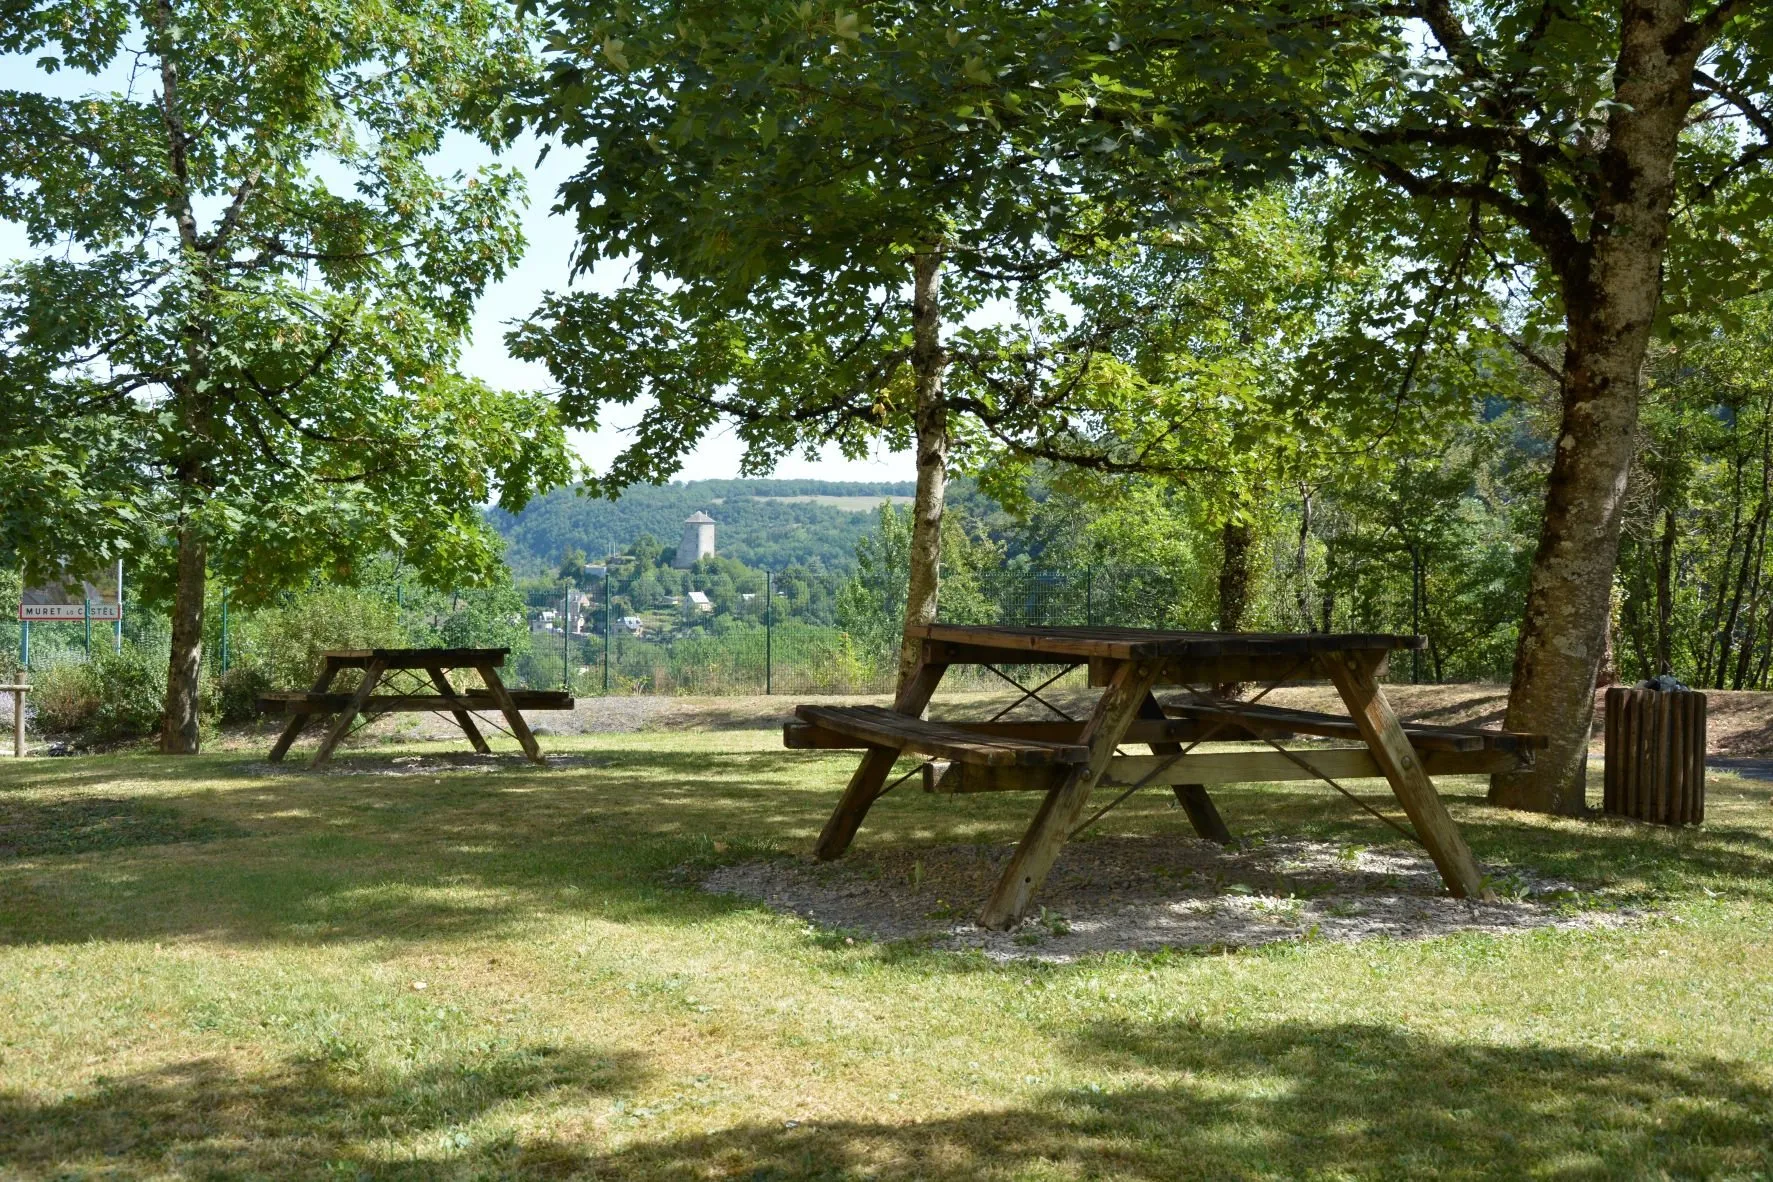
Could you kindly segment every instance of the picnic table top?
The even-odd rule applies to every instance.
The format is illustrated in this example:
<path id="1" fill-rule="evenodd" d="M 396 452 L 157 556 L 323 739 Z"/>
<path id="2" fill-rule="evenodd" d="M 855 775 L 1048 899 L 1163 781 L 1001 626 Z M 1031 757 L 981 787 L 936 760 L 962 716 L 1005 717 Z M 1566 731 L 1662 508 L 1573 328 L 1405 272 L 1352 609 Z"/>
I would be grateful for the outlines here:
<path id="1" fill-rule="evenodd" d="M 389 669 L 423 669 L 435 667 L 461 668 L 484 666 L 501 666 L 511 650 L 507 647 L 492 648 L 380 648 L 324 651 L 322 657 L 340 667 L 362 667 L 374 659 Z"/>
<path id="2" fill-rule="evenodd" d="M 912 632 L 926 640 L 1037 657 L 1102 658 L 1126 660 L 1266 656 L 1301 656 L 1323 652 L 1408 650 L 1426 648 L 1426 638 L 1407 635 L 1364 633 L 1266 633 L 1178 631 L 1116 627 L 1024 626 L 932 624 L 915 627 Z"/>

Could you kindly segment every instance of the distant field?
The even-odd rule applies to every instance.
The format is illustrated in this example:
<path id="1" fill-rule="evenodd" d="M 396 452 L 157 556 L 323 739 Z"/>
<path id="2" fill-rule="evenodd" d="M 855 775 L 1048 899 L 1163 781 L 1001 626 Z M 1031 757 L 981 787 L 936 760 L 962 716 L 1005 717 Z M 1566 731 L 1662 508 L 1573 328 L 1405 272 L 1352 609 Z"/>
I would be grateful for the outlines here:
<path id="1" fill-rule="evenodd" d="M 885 500 L 901 506 L 913 504 L 914 497 L 907 495 L 868 495 L 860 496 L 838 495 L 809 495 L 763 496 L 752 498 L 756 500 L 789 503 L 808 503 L 826 506 L 849 512 L 873 512 Z M 723 497 L 713 503 L 725 503 Z"/>

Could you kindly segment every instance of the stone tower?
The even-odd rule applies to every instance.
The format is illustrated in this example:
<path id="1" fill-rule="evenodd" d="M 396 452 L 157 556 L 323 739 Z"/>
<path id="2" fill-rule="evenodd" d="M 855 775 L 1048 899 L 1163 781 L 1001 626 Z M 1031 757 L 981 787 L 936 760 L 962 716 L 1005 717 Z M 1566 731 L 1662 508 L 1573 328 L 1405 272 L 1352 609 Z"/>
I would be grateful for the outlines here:
<path id="1" fill-rule="evenodd" d="M 688 569 L 701 558 L 712 557 L 715 553 L 715 520 L 703 512 L 699 511 L 685 520 L 680 541 L 673 564 L 675 569 Z"/>

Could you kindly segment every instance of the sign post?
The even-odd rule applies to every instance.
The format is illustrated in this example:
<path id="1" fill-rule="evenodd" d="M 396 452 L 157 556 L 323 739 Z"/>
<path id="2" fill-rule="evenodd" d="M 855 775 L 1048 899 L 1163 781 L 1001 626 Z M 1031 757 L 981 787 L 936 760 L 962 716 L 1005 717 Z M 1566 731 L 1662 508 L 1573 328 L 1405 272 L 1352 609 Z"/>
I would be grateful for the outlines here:
<path id="1" fill-rule="evenodd" d="M 20 624 L 20 666 L 28 671 L 30 662 L 29 631 L 32 622 L 49 621 L 80 622 L 84 623 L 86 655 L 90 661 L 92 624 L 95 620 L 114 622 L 115 644 L 120 651 L 122 611 L 122 564 L 120 560 L 112 566 L 98 569 L 83 576 L 72 573 L 64 564 L 52 580 L 24 588 L 18 608 Z"/>
<path id="2" fill-rule="evenodd" d="M 51 621 L 79 622 L 102 621 L 121 621 L 121 563 L 113 567 L 102 568 L 82 576 L 71 573 L 64 567 L 57 577 L 41 584 L 24 588 L 17 617 L 22 622 Z"/>

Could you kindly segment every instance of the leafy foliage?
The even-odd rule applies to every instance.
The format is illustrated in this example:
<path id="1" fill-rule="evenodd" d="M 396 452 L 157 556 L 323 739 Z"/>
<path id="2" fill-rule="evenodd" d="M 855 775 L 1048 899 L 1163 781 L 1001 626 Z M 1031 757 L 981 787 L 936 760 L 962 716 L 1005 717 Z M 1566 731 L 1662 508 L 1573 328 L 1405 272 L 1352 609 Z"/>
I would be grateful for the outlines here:
<path id="1" fill-rule="evenodd" d="M 103 646 L 95 651 L 91 662 L 64 661 L 50 666 L 37 680 L 34 692 L 37 728 L 42 732 L 62 734 L 75 733 L 87 741 L 107 742 L 138 738 L 154 733 L 160 725 L 166 682 L 166 667 L 162 651 L 126 643 L 118 653 Z"/>
<path id="2" fill-rule="evenodd" d="M 209 0 L 107 0 L 80 10 L 53 0 L 12 5 L 0 49 L 40 55 L 41 68 L 127 75 L 127 89 L 62 100 L 36 91 L 0 90 L 0 122 L 13 149 L 0 164 L 0 216 L 20 223 L 38 253 L 0 269 L 0 429 L 10 442 L 0 461 L 10 494 L 0 512 L 0 548 L 31 571 L 129 556 L 139 598 L 176 602 L 169 659 L 167 750 L 194 750 L 205 574 L 218 572 L 244 603 L 261 602 L 320 573 L 350 583 L 372 557 L 392 550 L 437 584 L 485 580 L 498 569 L 497 544 L 479 509 L 494 498 L 514 507 L 570 474 L 564 436 L 548 399 L 496 390 L 459 372 L 457 362 L 475 300 L 518 257 L 520 177 L 490 164 L 472 176 L 436 174 L 431 160 L 452 133 L 500 146 L 503 94 L 522 86 L 533 68 L 525 34 L 497 0 L 426 0 L 394 9 L 373 0 L 219 3 Z"/>
<path id="3" fill-rule="evenodd" d="M 911 559 L 911 513 L 883 503 L 878 512 L 875 530 L 856 543 L 856 569 L 837 594 L 836 621 L 854 637 L 860 652 L 886 654 L 895 650 L 904 624 L 907 582 Z M 945 515 L 942 530 L 942 619 L 950 623 L 989 623 L 995 620 L 996 606 L 983 587 L 984 574 L 997 566 L 1002 552 L 996 544 L 970 531 L 961 515 Z"/>

